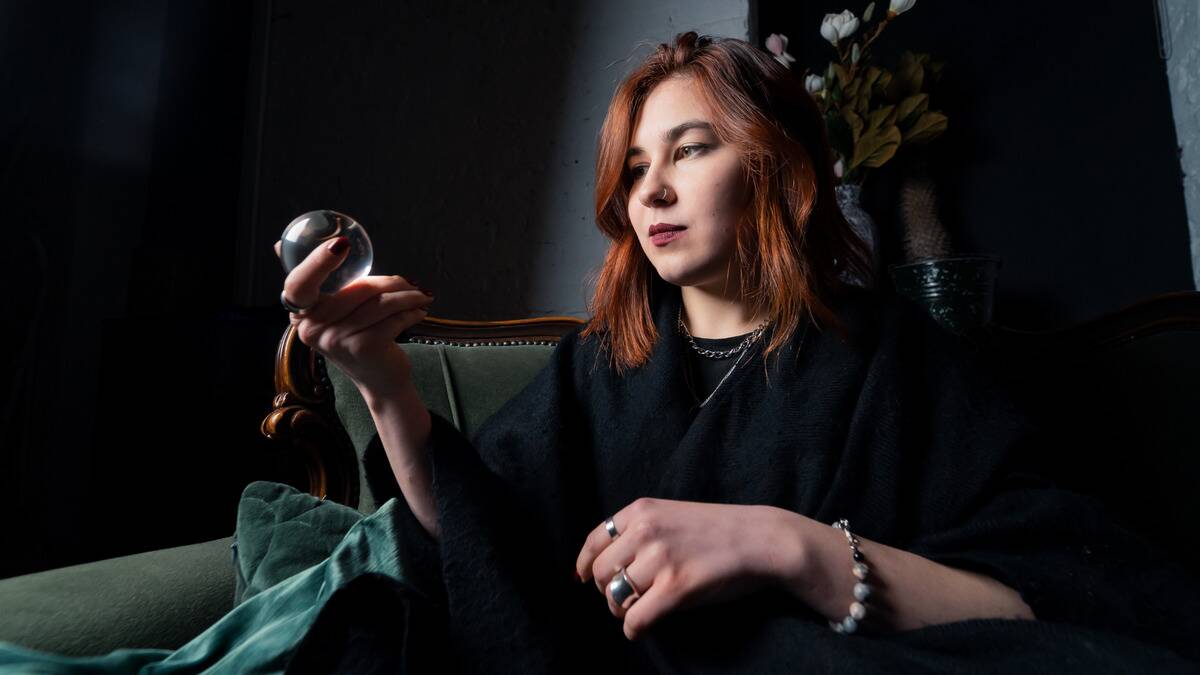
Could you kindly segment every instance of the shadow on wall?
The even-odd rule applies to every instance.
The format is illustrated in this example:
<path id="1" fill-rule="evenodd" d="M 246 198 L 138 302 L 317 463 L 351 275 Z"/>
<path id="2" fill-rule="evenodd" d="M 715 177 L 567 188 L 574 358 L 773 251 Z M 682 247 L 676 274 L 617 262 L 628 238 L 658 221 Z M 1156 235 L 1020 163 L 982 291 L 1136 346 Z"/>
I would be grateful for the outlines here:
<path id="1" fill-rule="evenodd" d="M 549 174 L 554 171 L 556 121 L 568 95 L 567 71 L 572 41 L 562 38 L 580 3 L 481 4 L 460 0 L 438 3 L 380 3 L 348 7 L 331 1 L 304 0 L 271 3 L 261 130 L 261 158 L 247 192 L 257 196 L 255 228 L 247 228 L 257 268 L 250 294 L 258 304 L 276 304 L 284 275 L 271 247 L 291 218 L 310 209 L 327 208 L 348 212 L 364 224 L 372 238 L 377 257 L 371 274 L 399 274 L 416 280 L 438 295 L 430 313 L 449 318 L 494 319 L 528 316 L 532 254 L 546 236 L 541 210 Z"/>

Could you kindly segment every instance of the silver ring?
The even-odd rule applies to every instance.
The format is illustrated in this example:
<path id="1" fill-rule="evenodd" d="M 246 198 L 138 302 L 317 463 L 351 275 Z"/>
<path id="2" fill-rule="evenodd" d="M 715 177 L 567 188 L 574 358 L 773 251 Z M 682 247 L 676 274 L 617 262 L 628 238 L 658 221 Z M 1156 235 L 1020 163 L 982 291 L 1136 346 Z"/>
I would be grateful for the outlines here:
<path id="1" fill-rule="evenodd" d="M 666 199 L 667 193 L 667 188 L 664 187 L 661 199 Z"/>
<path id="2" fill-rule="evenodd" d="M 634 602 L 640 597 L 640 593 L 633 584 L 628 576 L 624 567 L 620 567 L 618 573 L 608 585 L 608 589 L 616 605 L 624 607 L 627 600 Z"/>
<path id="3" fill-rule="evenodd" d="M 614 539 L 618 536 L 619 533 L 612 518 L 611 517 L 606 520 L 604 524 L 607 531 L 611 538 Z"/>
<path id="4" fill-rule="evenodd" d="M 290 304 L 286 298 L 286 291 L 281 291 L 280 300 L 283 307 L 292 313 L 298 313 L 309 309 L 309 307 L 300 308 Z"/>

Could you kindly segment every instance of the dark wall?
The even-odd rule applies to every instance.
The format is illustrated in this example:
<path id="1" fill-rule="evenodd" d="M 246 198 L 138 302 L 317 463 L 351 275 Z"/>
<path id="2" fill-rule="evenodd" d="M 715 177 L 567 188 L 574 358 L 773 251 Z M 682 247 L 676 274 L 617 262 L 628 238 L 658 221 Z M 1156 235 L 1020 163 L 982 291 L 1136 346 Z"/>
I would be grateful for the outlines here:
<path id="1" fill-rule="evenodd" d="M 257 429 L 273 395 L 271 358 L 287 317 L 235 307 L 233 273 L 253 8 L 241 3 L 119 1 L 70 5 L 13 1 L 0 5 L 0 81 L 6 105 L 0 107 L 0 192 L 9 212 L 3 270 L 10 308 L 4 323 L 0 487 L 10 508 L 3 509 L 4 555 L 0 557 L 0 576 L 231 535 L 237 498 L 247 478 L 266 475 Z"/>
<path id="2" fill-rule="evenodd" d="M 1 258 L 9 309 L 0 336 L 3 394 L 0 424 L 0 489 L 14 508 L 1 510 L 5 544 L 0 576 L 230 535 L 239 492 L 249 480 L 272 477 L 258 425 L 271 406 L 274 347 L 288 320 L 275 303 L 282 274 L 268 247 L 285 221 L 302 209 L 354 204 L 373 234 L 383 231 L 384 268 L 468 288 L 479 283 L 488 293 L 459 293 L 458 317 L 501 319 L 524 313 L 530 274 L 514 268 L 501 284 L 452 276 L 483 251 L 519 264 L 522 238 L 539 234 L 520 208 L 541 201 L 536 179 L 508 189 L 538 155 L 513 155 L 510 138 L 554 139 L 538 131 L 555 119 L 550 108 L 512 109 L 562 101 L 567 91 L 563 66 L 538 46 L 551 33 L 559 50 L 570 42 L 545 26 L 572 26 L 572 4 L 520 11 L 484 6 L 512 28 L 485 39 L 438 32 L 464 11 L 379 2 L 352 17 L 321 1 L 237 3 L 117 1 L 71 7 L 28 1 L 0 5 L 0 193 L 11 214 Z M 1157 293 L 1192 287 L 1182 191 L 1165 75 L 1157 54 L 1152 3 L 1088 2 L 1086 14 L 1051 3 L 984 4 L 922 0 L 880 40 L 879 53 L 895 55 L 897 45 L 934 52 L 950 64 L 935 99 L 952 123 L 931 158 L 944 201 L 943 214 L 964 249 L 1003 256 L 997 318 L 1019 328 L 1064 325 Z M 756 8 L 756 34 L 787 33 L 800 64 L 823 65 L 831 52 L 816 32 L 822 15 L 841 5 L 762 2 Z M 868 184 L 867 205 L 884 228 L 893 261 L 899 251 L 893 211 L 899 161 Z M 423 200 L 433 180 L 474 181 L 484 201 Z M 384 89 L 391 65 L 432 53 L 447 70 L 408 64 L 424 78 Z M 466 133 L 432 135 L 444 120 L 425 113 L 429 99 L 469 114 Z M 479 92 L 512 70 L 529 73 L 527 90 L 509 100 Z M 429 232 L 444 222 L 487 235 L 486 246 L 453 246 L 457 238 Z M 344 77 L 312 60 L 318 47 L 351 65 Z M 403 243 L 408 235 L 426 252 L 413 267 Z M 401 182 L 381 178 L 402 163 Z M 485 135 L 501 113 L 509 125 Z M 519 236 L 505 226 L 518 213 Z M 410 214 L 391 224 L 381 214 Z M 394 134 L 398 115 L 407 134 Z"/>
<path id="3" fill-rule="evenodd" d="M 941 217 L 956 238 L 961 252 L 997 255 L 1003 259 L 997 294 L 996 321 L 1014 328 L 1040 329 L 1067 326 L 1165 291 L 1194 290 L 1180 165 L 1165 67 L 1158 53 L 1154 3 L 1148 0 L 1050 3 L 1031 0 L 997 3 L 919 0 L 912 10 L 896 19 L 873 45 L 877 61 L 893 67 L 902 49 L 928 53 L 947 63 L 943 78 L 931 94 L 931 107 L 949 115 L 949 130 L 930 147 L 929 161 L 942 203 Z M 836 52 L 818 33 L 824 14 L 841 12 L 847 4 L 824 1 L 758 3 L 758 45 L 769 33 L 786 33 L 798 75 L 805 66 L 821 72 Z M 897 159 L 869 178 L 863 192 L 867 208 L 883 229 L 888 262 L 902 261 L 895 205 L 906 162 Z M 847 5 L 860 18 L 868 2 Z M 888 0 L 879 0 L 876 10 L 887 10 Z"/>
<path id="4" fill-rule="evenodd" d="M 554 144 L 570 98 L 584 95 L 567 75 L 573 59 L 597 58 L 574 53 L 571 35 L 587 2 L 483 3 L 473 1 L 344 3 L 329 0 L 273 0 L 259 113 L 261 125 L 253 178 L 253 216 L 246 233 L 253 272 L 245 296 L 259 303 L 277 302 L 283 276 L 271 247 L 294 217 L 314 209 L 342 210 L 362 222 L 376 251 L 372 274 L 398 274 L 418 281 L 437 295 L 430 311 L 437 317 L 459 319 L 509 319 L 534 315 L 547 299 L 538 296 L 531 259 L 546 240 L 556 236 L 543 212 L 556 174 L 573 171 Z M 563 276 L 578 285 L 586 270 L 573 270 Z"/>

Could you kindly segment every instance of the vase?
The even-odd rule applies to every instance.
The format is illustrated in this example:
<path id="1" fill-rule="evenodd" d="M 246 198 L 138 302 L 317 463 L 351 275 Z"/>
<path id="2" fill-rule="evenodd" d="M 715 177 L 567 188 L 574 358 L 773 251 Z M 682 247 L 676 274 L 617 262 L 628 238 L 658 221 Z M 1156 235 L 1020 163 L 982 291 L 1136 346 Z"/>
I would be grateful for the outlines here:
<path id="1" fill-rule="evenodd" d="M 991 323 L 996 279 L 1001 265 L 1000 258 L 988 256 L 962 256 L 940 258 L 890 266 L 890 271 L 897 293 L 923 306 L 940 325 L 954 334 L 968 337 Z"/>
<path id="2" fill-rule="evenodd" d="M 844 184 L 834 187 L 839 208 L 853 230 L 866 243 L 869 253 L 869 261 L 872 271 L 877 279 L 881 266 L 880 238 L 877 224 L 861 205 L 862 185 Z M 847 271 L 843 277 L 849 283 L 867 288 L 873 287 L 873 283 Z"/>

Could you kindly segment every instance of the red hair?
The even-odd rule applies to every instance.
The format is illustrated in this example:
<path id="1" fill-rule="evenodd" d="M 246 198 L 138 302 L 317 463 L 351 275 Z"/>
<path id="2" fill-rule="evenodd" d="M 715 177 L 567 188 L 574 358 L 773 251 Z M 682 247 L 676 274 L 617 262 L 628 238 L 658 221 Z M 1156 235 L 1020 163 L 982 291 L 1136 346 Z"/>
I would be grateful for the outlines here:
<path id="1" fill-rule="evenodd" d="M 611 240 L 588 310 L 591 317 L 580 336 L 600 334 L 617 373 L 645 364 L 658 337 L 650 306 L 650 290 L 657 274 L 642 250 L 626 211 L 632 183 L 626 165 L 626 154 L 639 110 L 654 87 L 668 77 L 690 77 L 699 91 L 717 137 L 739 149 L 743 177 L 753 197 L 736 227 L 735 262 L 752 316 L 765 308 L 774 328 L 763 359 L 784 345 L 798 328 L 804 315 L 818 325 L 829 322 L 844 336 L 845 330 L 827 303 L 846 286 L 841 277 L 848 272 L 868 281 L 873 278 L 866 245 L 853 231 L 836 204 L 833 154 L 821 113 L 799 77 L 762 50 L 742 40 L 704 36 L 689 31 L 676 36 L 674 45 L 663 44 L 618 85 L 601 129 L 595 167 L 595 207 L 597 227 Z"/>

